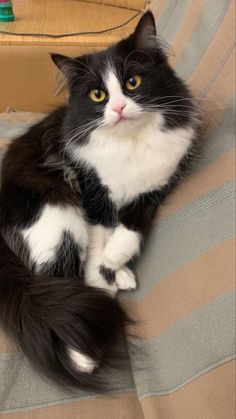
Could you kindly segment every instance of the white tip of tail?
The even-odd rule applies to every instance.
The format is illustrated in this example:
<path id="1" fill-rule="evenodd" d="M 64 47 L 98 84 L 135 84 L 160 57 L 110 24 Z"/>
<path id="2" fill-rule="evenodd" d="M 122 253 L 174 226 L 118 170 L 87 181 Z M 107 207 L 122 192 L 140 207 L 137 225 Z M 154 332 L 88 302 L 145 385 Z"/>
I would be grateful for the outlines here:
<path id="1" fill-rule="evenodd" d="M 69 348 L 68 351 L 68 353 L 73 363 L 77 369 L 78 371 L 86 373 L 91 374 L 97 366 L 97 363 L 87 356 L 73 349 Z"/>

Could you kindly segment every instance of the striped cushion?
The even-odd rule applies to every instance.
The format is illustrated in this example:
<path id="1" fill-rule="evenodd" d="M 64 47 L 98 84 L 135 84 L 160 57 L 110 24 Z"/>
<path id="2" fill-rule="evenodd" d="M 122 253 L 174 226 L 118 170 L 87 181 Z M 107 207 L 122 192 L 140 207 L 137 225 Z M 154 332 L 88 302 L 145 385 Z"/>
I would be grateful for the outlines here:
<path id="1" fill-rule="evenodd" d="M 120 299 L 125 309 L 141 322 L 134 331 L 141 338 L 136 344 L 140 349 L 138 358 L 130 351 L 131 362 L 122 375 L 113 376 L 115 381 L 122 383 L 123 392 L 111 398 L 104 398 L 79 391 L 71 395 L 46 382 L 33 371 L 20 353 L 16 352 L 12 344 L 2 335 L 0 339 L 0 404 L 4 419 L 47 419 L 55 417 L 62 419 L 122 418 L 127 419 L 213 419 L 234 419 L 234 361 L 235 353 L 233 332 L 234 328 L 234 231 L 234 95 L 235 87 L 233 74 L 234 64 L 234 1 L 225 0 L 185 1 L 153 0 L 152 6 L 157 18 L 160 35 L 170 44 L 169 59 L 189 85 L 200 102 L 207 124 L 201 156 L 194 164 L 190 174 L 166 201 L 156 219 L 144 252 L 137 265 L 139 289 L 131 293 L 123 293 Z M 6 120 L 3 127 L 0 121 L 0 137 L 6 136 Z"/>

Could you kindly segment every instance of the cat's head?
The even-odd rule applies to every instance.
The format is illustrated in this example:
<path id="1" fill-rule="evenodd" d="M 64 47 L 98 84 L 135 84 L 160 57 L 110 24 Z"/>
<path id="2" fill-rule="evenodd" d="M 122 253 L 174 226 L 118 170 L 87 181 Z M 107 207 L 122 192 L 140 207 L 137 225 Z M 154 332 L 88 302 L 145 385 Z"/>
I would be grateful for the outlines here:
<path id="1" fill-rule="evenodd" d="M 166 55 L 157 41 L 155 22 L 151 12 L 147 12 L 142 17 L 132 35 L 104 51 L 75 58 L 71 58 L 56 54 L 52 54 L 52 59 L 66 78 L 68 83 L 69 91 L 69 97 L 67 114 L 65 122 L 65 131 L 68 141 L 79 142 L 86 141 L 93 130 L 98 129 L 104 132 L 120 135 L 138 130 L 152 118 L 159 116 L 161 124 L 165 127 L 185 125 L 189 119 L 186 105 L 181 113 L 181 103 L 185 104 L 181 98 L 189 98 L 189 93 L 184 85 L 175 74 L 168 63 Z M 178 111 L 173 116 L 174 109 Z"/>

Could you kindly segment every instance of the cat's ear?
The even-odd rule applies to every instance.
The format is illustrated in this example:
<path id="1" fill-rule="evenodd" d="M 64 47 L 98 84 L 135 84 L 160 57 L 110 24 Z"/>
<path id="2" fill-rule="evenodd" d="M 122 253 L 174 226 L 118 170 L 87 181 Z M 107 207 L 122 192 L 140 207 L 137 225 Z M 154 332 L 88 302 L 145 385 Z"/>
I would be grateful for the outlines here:
<path id="1" fill-rule="evenodd" d="M 76 77 L 77 74 L 76 69 L 78 72 L 78 65 L 74 59 L 60 54 L 54 53 L 50 53 L 51 57 L 53 61 L 66 79 L 70 82 L 72 81 L 74 77 Z"/>
<path id="2" fill-rule="evenodd" d="M 154 18 L 153 14 L 149 11 L 148 10 L 141 18 L 135 30 L 134 35 L 134 41 L 135 47 L 136 49 L 149 50 L 155 49 L 157 47 L 156 32 L 156 27 Z"/>

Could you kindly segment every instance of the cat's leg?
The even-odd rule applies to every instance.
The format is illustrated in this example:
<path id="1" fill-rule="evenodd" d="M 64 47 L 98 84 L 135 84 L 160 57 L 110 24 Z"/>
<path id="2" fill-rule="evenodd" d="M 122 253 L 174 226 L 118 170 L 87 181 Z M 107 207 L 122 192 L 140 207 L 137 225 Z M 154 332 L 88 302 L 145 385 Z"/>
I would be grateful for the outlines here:
<path id="1" fill-rule="evenodd" d="M 46 204 L 41 211 L 35 222 L 28 227 L 24 228 L 21 232 L 22 237 L 27 247 L 29 255 L 29 261 L 30 267 L 37 273 L 46 273 L 52 276 L 79 276 L 81 268 L 85 261 L 88 242 L 88 228 L 83 213 L 80 208 L 69 205 L 58 205 Z"/>
<path id="2" fill-rule="evenodd" d="M 110 237 L 104 249 L 103 256 L 102 266 L 100 270 L 102 272 L 108 271 L 111 272 L 115 272 L 122 267 L 140 253 L 141 246 L 143 239 L 150 227 L 158 206 L 158 201 L 156 197 L 152 192 L 139 197 L 139 199 L 119 211 L 118 216 L 120 222 Z"/>
<path id="3" fill-rule="evenodd" d="M 102 272 L 101 268 L 103 260 L 103 255 L 105 247 L 109 239 L 113 232 L 113 229 L 107 228 L 101 225 L 91 225 L 89 229 L 89 245 L 88 249 L 86 266 L 85 271 L 85 280 L 86 284 L 95 287 L 106 289 L 110 293 L 115 296 L 118 290 L 128 290 L 136 288 L 136 284 L 135 277 L 132 271 L 128 267 L 123 266 L 115 272 L 109 270 Z M 109 279 L 109 274 L 112 276 Z"/>
<path id="4" fill-rule="evenodd" d="M 142 238 L 141 234 L 137 231 L 129 229 L 125 225 L 121 224 L 116 227 L 113 233 L 107 243 L 104 249 L 103 257 L 103 261 L 104 267 L 113 271 L 116 271 L 129 261 L 135 256 L 139 254 L 140 250 L 141 242 Z"/>
<path id="5" fill-rule="evenodd" d="M 124 266 L 116 271 L 116 275 L 115 282 L 119 290 L 124 290 L 128 291 L 129 290 L 133 290 L 137 288 L 137 285 L 135 275 L 132 270 L 125 266 Z"/>
<path id="6" fill-rule="evenodd" d="M 90 225 L 89 230 L 89 244 L 88 248 L 86 265 L 85 270 L 85 283 L 90 286 L 101 288 L 106 290 L 113 295 L 116 295 L 118 289 L 115 283 L 111 284 L 108 283 L 105 278 L 100 271 L 100 267 L 102 260 L 104 249 L 111 233 L 111 229 L 109 229 L 101 225 Z"/>
<path id="7" fill-rule="evenodd" d="M 28 247 L 30 263 L 37 273 L 47 273 L 51 276 L 62 277 L 78 276 L 79 280 L 80 268 L 85 262 L 88 243 L 88 228 L 82 211 L 78 208 L 71 206 L 50 205 L 46 204 L 37 220 L 29 227 L 23 230 L 22 234 L 24 241 Z M 90 374 L 98 366 L 96 361 L 83 353 L 68 346 L 67 350 L 70 357 L 75 366 L 79 371 Z"/>

